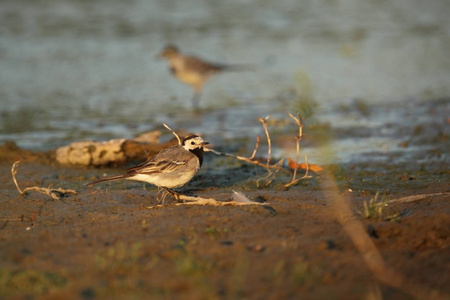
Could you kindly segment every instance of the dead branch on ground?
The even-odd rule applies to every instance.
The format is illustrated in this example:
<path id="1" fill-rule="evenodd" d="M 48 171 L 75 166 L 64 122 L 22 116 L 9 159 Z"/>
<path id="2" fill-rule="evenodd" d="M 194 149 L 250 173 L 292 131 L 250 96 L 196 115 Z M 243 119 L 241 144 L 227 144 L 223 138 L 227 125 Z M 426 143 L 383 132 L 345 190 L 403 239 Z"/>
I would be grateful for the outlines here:
<path id="1" fill-rule="evenodd" d="M 252 154 L 252 155 L 247 159 L 252 160 L 255 158 L 257 151 L 259 147 L 260 138 L 258 134 L 256 137 L 256 144 L 254 150 Z"/>
<path id="2" fill-rule="evenodd" d="M 305 166 L 306 164 L 305 174 L 300 178 L 296 179 L 296 173 L 299 164 L 296 164 L 296 167 L 294 168 L 294 172 L 292 180 L 288 183 L 283 186 L 286 188 L 288 188 L 296 184 L 300 181 L 306 179 L 312 178 L 312 176 L 308 175 L 309 171 L 308 157 L 305 153 Z"/>
<path id="3" fill-rule="evenodd" d="M 284 185 L 285 188 L 287 188 L 298 183 L 301 180 L 310 178 L 313 176 L 308 176 L 309 168 L 308 159 L 306 154 L 305 153 L 305 158 L 306 170 L 305 175 L 298 179 L 296 179 L 297 172 L 299 164 L 300 154 L 300 143 L 302 139 L 303 135 L 303 118 L 300 113 L 297 113 L 297 117 L 296 117 L 290 113 L 287 114 L 294 120 L 298 127 L 298 133 L 296 137 L 295 136 L 296 142 L 296 158 L 294 170 L 293 175 L 292 181 Z"/>
<path id="4" fill-rule="evenodd" d="M 447 195 L 450 195 L 450 193 L 448 192 L 439 192 L 441 193 L 423 194 L 415 195 L 398 198 L 386 201 L 389 203 L 407 203 L 417 201 L 431 197 Z"/>
<path id="5" fill-rule="evenodd" d="M 267 203 L 254 202 L 250 200 L 243 202 L 237 201 L 233 196 L 231 201 L 219 201 L 213 198 L 206 198 L 198 196 L 190 196 L 182 194 L 177 194 L 174 198 L 180 202 L 175 204 L 176 206 L 189 205 L 200 205 L 223 206 L 234 206 L 257 205 L 267 205 Z M 162 203 L 159 200 L 156 206 L 147 207 L 151 209 L 162 207 Z M 164 197 L 165 199 L 169 194 L 168 192 Z"/>
<path id="6" fill-rule="evenodd" d="M 55 201 L 57 201 L 63 196 L 66 194 L 76 194 L 78 193 L 74 190 L 70 189 L 54 188 L 48 187 L 49 188 L 33 186 L 34 187 L 26 187 L 23 191 L 19 186 L 16 177 L 18 165 L 19 165 L 20 161 L 16 161 L 13 165 L 11 169 L 11 170 L 13 181 L 17 189 L 21 195 L 25 195 L 27 192 L 32 191 L 38 192 L 49 196 Z"/>
<path id="7" fill-rule="evenodd" d="M 270 117 L 271 116 L 266 116 L 266 118 L 259 117 L 258 120 L 262 123 L 264 131 L 265 132 L 268 145 L 268 150 L 267 161 L 266 165 L 268 166 L 270 165 L 271 155 L 271 141 L 270 136 L 268 130 L 268 124 L 267 122 Z"/>
<path id="8" fill-rule="evenodd" d="M 276 176 L 278 172 L 282 169 L 282 165 L 284 161 L 284 159 L 282 159 L 272 166 L 276 167 L 273 169 L 267 169 L 268 174 L 265 176 L 257 180 L 256 183 L 258 187 L 265 187 L 269 186 L 272 183 Z"/>
<path id="9" fill-rule="evenodd" d="M 255 147 L 250 157 L 245 157 L 223 152 L 217 151 L 213 149 L 209 148 L 205 148 L 205 152 L 210 152 L 218 156 L 223 156 L 232 158 L 250 163 L 268 169 L 274 168 L 275 169 L 281 170 L 283 168 L 279 165 L 275 164 L 276 165 L 265 164 L 255 159 L 256 154 L 258 149 L 259 149 L 260 139 L 259 135 L 257 135 L 256 138 L 256 142 Z M 267 131 L 266 130 L 266 134 L 268 137 L 268 141 L 270 141 L 270 136 L 269 136 Z M 267 151 L 270 153 L 271 149 Z"/>
<path id="10" fill-rule="evenodd" d="M 256 160 L 253 158 L 249 158 L 232 154 L 218 151 L 209 148 L 205 148 L 205 152 L 210 152 L 218 156 L 223 156 L 232 158 L 256 165 L 268 169 L 279 169 L 279 170 L 283 169 L 282 167 L 277 164 L 272 165 L 268 165 Z"/>
<path id="11" fill-rule="evenodd" d="M 267 170 L 268 174 L 257 180 L 257 185 L 265 187 L 272 183 L 277 173 L 283 169 L 284 158 L 276 163 L 271 164 L 272 144 L 268 128 L 268 120 L 271 116 L 266 116 L 265 118 L 259 117 L 258 119 L 262 124 L 266 136 L 268 148 L 266 164 L 255 158 L 259 145 L 260 139 L 258 135 L 256 138 L 256 144 L 252 154 L 250 157 L 245 157 L 217 151 L 209 148 L 205 148 L 205 152 L 210 152 L 218 156 L 223 156 L 232 158 L 262 167 Z M 289 167 L 294 170 L 292 180 L 284 185 L 286 189 L 296 184 L 302 180 L 312 178 L 312 176 L 308 175 L 310 170 L 307 155 L 305 155 L 305 164 L 299 164 L 300 156 L 300 145 L 303 135 L 303 118 L 300 113 L 297 113 L 297 117 L 288 112 L 288 114 L 298 127 L 298 132 L 295 137 L 296 143 L 296 160 L 295 162 L 289 159 Z M 306 173 L 301 178 L 297 178 L 297 173 L 299 168 L 303 167 L 305 166 Z M 322 168 L 316 165 L 313 165 L 313 170 L 320 171 Z M 261 184 L 262 180 L 265 183 Z"/>

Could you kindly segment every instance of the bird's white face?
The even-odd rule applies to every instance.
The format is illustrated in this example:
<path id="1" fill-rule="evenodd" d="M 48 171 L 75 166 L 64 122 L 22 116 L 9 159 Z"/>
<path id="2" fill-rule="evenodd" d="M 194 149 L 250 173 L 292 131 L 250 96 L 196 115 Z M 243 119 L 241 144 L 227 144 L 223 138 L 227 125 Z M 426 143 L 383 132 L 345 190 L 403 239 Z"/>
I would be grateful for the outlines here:
<path id="1" fill-rule="evenodd" d="M 201 137 L 193 135 L 188 137 L 183 140 L 182 145 L 186 150 L 193 150 L 201 148 L 208 143 L 204 141 Z"/>

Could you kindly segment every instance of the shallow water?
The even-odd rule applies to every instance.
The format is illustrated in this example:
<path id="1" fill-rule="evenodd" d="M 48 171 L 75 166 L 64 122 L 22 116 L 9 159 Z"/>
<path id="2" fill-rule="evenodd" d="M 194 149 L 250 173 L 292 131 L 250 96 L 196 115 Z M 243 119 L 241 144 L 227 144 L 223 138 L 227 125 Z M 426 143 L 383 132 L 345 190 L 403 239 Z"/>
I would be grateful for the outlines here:
<path id="1" fill-rule="evenodd" d="M 335 157 L 342 162 L 409 158 L 403 154 L 442 150 L 436 161 L 448 163 L 448 126 L 450 86 L 450 23 L 448 16 L 450 5 L 449 1 L 358 1 L 354 0 L 328 1 L 232 1 L 222 2 L 203 0 L 183 1 L 66 1 L 2 1 L 0 8 L 0 143 L 12 139 L 21 147 L 38 150 L 46 150 L 84 139 L 104 140 L 114 138 L 131 138 L 142 132 L 159 128 L 164 121 L 174 129 L 201 133 L 218 147 L 225 147 L 229 141 L 248 138 L 250 152 L 256 135 L 264 135 L 257 118 L 268 116 L 282 123 L 289 119 L 286 112 L 315 113 L 305 122 L 312 127 L 326 125 L 336 136 L 332 146 Z M 166 63 L 155 58 L 166 43 L 175 43 L 183 50 L 209 60 L 227 63 L 251 63 L 257 66 L 255 71 L 224 74 L 213 78 L 206 86 L 200 102 L 201 112 L 193 112 L 190 100 L 193 91 L 170 76 Z M 318 154 L 317 143 L 306 140 L 303 149 L 313 161 L 319 163 L 325 159 Z M 275 155 L 293 156 L 295 146 L 289 145 L 275 148 Z M 295 133 L 295 128 L 275 125 L 273 135 Z M 423 143 L 413 141 L 434 135 L 435 139 Z M 426 129 L 414 134 L 417 125 Z M 399 145 L 410 140 L 407 147 Z"/>

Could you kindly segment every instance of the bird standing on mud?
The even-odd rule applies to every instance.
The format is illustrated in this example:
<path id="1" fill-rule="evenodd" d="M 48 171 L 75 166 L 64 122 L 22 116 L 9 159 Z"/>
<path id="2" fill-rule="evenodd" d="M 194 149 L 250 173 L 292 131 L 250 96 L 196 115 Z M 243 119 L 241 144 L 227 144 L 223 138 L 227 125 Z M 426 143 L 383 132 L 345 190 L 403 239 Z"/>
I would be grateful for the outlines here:
<path id="1" fill-rule="evenodd" d="M 194 91 L 193 102 L 194 108 L 198 108 L 198 103 L 202 90 L 204 84 L 210 77 L 218 73 L 226 71 L 240 71 L 249 70 L 251 67 L 244 65 L 230 65 L 208 62 L 194 56 L 187 55 L 180 52 L 176 46 L 168 45 L 161 52 L 159 56 L 168 60 L 173 75 L 182 82 L 193 87 Z"/>
<path id="2" fill-rule="evenodd" d="M 178 198 L 178 193 L 170 189 L 181 187 L 191 180 L 200 168 L 203 162 L 204 146 L 208 144 L 200 137 L 196 135 L 192 135 L 183 139 L 181 145 L 170 146 L 164 149 L 153 157 L 135 167 L 129 168 L 125 174 L 105 178 L 85 184 L 88 185 L 93 185 L 101 182 L 118 180 L 123 179 L 147 182 L 156 186 L 164 189 L 172 195 Z"/>

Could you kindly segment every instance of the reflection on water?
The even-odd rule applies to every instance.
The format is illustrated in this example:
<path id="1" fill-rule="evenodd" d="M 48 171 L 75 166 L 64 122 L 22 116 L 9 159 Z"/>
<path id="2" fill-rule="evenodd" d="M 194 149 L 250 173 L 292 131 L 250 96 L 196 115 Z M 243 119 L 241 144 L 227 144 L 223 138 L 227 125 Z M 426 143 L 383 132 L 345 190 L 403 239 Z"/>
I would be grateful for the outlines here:
<path id="1" fill-rule="evenodd" d="M 429 100 L 450 96 L 450 22 L 448 18 L 450 2 L 437 0 L 424 1 L 363 1 L 351 0 L 329 1 L 267 1 L 263 0 L 218 2 L 209 0 L 174 1 L 85 1 L 77 0 L 55 1 L 11 1 L 3 1 L 0 10 L 0 142 L 13 139 L 22 147 L 39 150 L 50 149 L 78 140 L 89 139 L 130 138 L 143 131 L 155 129 L 165 122 L 175 129 L 202 132 L 219 145 L 232 138 L 253 137 L 261 132 L 258 116 L 286 117 L 286 112 L 304 108 L 303 101 L 313 101 L 315 122 L 329 125 L 338 131 L 345 127 L 351 135 L 336 142 L 339 152 L 348 153 L 347 160 L 359 159 L 379 144 L 385 145 L 386 151 L 394 150 L 389 145 L 398 144 L 399 136 L 379 135 L 376 128 L 394 126 L 401 128 L 402 122 L 391 122 L 403 118 L 412 127 L 419 117 L 416 106 L 432 109 L 427 104 Z M 184 51 L 199 55 L 209 60 L 227 63 L 250 63 L 259 65 L 255 72 L 222 74 L 212 79 L 206 86 L 200 104 L 203 110 L 199 115 L 192 112 L 190 105 L 191 90 L 171 77 L 165 63 L 154 57 L 168 42 L 176 44 Z M 379 107 L 382 112 L 352 119 L 341 107 L 351 107 L 347 111 L 361 111 L 366 104 L 369 110 Z M 371 128 L 364 133 L 364 144 L 351 126 Z M 449 111 L 449 105 L 440 102 L 440 108 Z M 444 113 L 437 118 L 446 118 Z M 428 114 L 429 119 L 437 116 Z"/>

